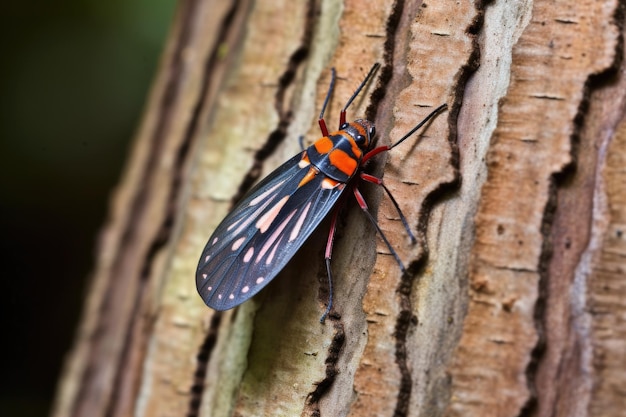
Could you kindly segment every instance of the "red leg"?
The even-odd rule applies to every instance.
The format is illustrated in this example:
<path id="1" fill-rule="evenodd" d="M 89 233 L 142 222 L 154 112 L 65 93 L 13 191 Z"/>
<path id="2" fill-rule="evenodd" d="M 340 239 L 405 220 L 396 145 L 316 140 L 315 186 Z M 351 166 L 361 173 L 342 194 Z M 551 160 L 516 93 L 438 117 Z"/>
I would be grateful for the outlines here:
<path id="1" fill-rule="evenodd" d="M 376 221 L 369 211 L 367 204 L 365 200 L 360 192 L 356 186 L 353 189 L 354 195 L 358 203 L 362 210 L 373 225 L 385 243 L 396 260 L 402 272 L 405 274 L 406 270 L 403 264 L 398 255 L 391 245 L 383 232 L 380 228 Z"/>
<path id="2" fill-rule="evenodd" d="M 339 127 L 341 128 L 342 125 L 346 123 L 346 111 L 345 109 L 340 112 L 340 116 Z"/>
<path id="3" fill-rule="evenodd" d="M 325 253 L 325 260 L 327 272 L 329 283 L 329 300 L 325 311 L 320 319 L 320 323 L 323 323 L 330 312 L 332 308 L 333 294 L 333 287 L 331 267 L 330 263 L 331 261 L 332 252 L 336 229 L 337 220 L 340 210 L 339 208 L 336 208 L 333 214 L 331 221 L 331 225 L 328 237 L 327 242 Z"/>
<path id="4" fill-rule="evenodd" d="M 318 123 L 319 125 L 323 136 L 328 136 L 329 132 L 326 125 L 325 120 L 322 118 L 321 117 L 318 121 Z"/>
<path id="5" fill-rule="evenodd" d="M 380 153 L 385 152 L 391 149 L 389 146 L 381 146 L 373 149 L 365 154 L 362 159 L 361 164 L 363 164 L 373 157 Z"/>
<path id="6" fill-rule="evenodd" d="M 417 239 L 412 232 L 409 226 L 406 218 L 401 210 L 399 205 L 396 200 L 393 196 L 388 188 L 384 184 L 382 179 L 376 177 L 362 172 L 360 176 L 364 181 L 378 185 L 383 187 L 384 191 L 386 192 L 399 215 L 402 222 L 412 242 L 415 243 Z"/>
<path id="7" fill-rule="evenodd" d="M 321 131 L 323 136 L 328 136 L 329 133 L 324 119 L 324 114 L 334 87 L 336 76 L 335 68 L 331 68 L 331 81 L 319 116 L 318 121 Z"/>

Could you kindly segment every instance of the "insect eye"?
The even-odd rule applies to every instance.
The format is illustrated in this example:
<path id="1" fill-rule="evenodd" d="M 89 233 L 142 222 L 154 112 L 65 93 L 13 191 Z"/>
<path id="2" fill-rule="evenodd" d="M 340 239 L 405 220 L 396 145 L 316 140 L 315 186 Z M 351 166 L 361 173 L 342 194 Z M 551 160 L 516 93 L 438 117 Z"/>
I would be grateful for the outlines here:
<path id="1" fill-rule="evenodd" d="M 365 136 L 361 135 L 358 135 L 356 138 L 356 142 L 358 145 L 362 145 L 365 144 L 366 140 Z"/>
<path id="2" fill-rule="evenodd" d="M 349 127 L 349 123 L 345 122 L 347 123 L 345 123 L 340 126 L 340 130 L 344 130 L 348 128 Z"/>
<path id="3" fill-rule="evenodd" d="M 375 131 L 375 127 L 373 126 L 371 126 L 369 130 L 370 139 L 374 137 L 376 132 Z"/>

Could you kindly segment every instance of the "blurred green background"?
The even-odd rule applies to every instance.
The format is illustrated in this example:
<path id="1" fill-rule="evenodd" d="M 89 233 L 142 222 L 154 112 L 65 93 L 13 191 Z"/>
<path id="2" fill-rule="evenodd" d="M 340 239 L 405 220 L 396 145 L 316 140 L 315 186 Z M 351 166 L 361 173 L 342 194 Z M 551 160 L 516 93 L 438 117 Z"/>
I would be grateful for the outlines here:
<path id="1" fill-rule="evenodd" d="M 0 12 L 0 223 L 0 246 L 3 289 L 0 304 L 0 328 L 2 332 L 2 370 L 0 380 L 0 416 L 48 416 L 63 358 L 71 345 L 85 294 L 87 280 L 95 258 L 95 242 L 106 215 L 110 192 L 117 182 L 153 78 L 175 6 L 174 0 L 75 0 L 55 1 L 36 0 L 4 3 Z"/>

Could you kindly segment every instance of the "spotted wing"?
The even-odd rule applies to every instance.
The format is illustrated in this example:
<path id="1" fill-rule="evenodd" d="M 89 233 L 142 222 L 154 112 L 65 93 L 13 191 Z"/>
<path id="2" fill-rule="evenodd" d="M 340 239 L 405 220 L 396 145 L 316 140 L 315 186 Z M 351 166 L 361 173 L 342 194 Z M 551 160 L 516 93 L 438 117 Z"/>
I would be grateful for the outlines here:
<path id="1" fill-rule="evenodd" d="M 282 269 L 334 206 L 345 188 L 345 184 L 332 182 L 302 159 L 304 154 L 299 154 L 285 163 L 257 185 L 238 203 L 217 228 L 207 243 L 199 262 L 196 275 L 197 290 L 207 305 L 217 310 L 225 310 L 235 307 L 253 296 L 272 280 Z"/>

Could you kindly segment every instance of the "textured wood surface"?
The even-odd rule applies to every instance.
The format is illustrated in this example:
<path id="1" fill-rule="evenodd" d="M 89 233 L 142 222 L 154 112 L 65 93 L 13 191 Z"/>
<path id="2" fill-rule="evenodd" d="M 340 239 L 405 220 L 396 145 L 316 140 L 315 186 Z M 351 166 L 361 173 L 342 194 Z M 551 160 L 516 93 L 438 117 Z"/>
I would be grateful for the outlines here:
<path id="1" fill-rule="evenodd" d="M 60 383 L 54 416 L 595 416 L 620 415 L 626 407 L 626 143 L 623 14 L 618 1 L 359 1 L 355 0 L 249 1 L 181 1 L 125 174 L 112 202 L 80 328 Z M 419 242 L 411 244 L 389 199 L 374 186 L 362 185 L 369 206 L 408 270 L 404 275 L 358 207 L 350 203 L 341 220 L 333 257 L 335 309 L 324 324 L 318 323 L 329 291 L 322 257 L 328 223 L 321 228 L 265 290 L 236 309 L 219 314 L 206 307 L 195 291 L 195 268 L 206 239 L 242 193 L 298 151 L 300 134 L 309 143 L 320 136 L 316 120 L 334 66 L 339 78 L 327 114 L 328 126 L 335 127 L 340 109 L 375 61 L 383 65 L 375 80 L 349 110 L 348 119 L 366 117 L 376 122 L 379 143 L 392 143 L 441 103 L 450 106 L 417 134 L 367 168 L 381 176 L 400 204 Z"/>

